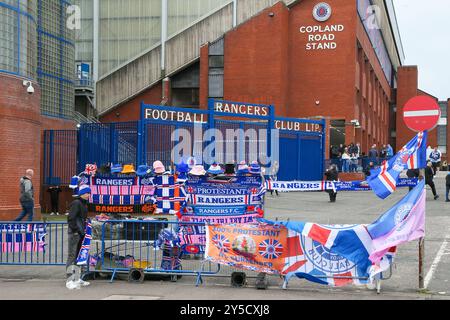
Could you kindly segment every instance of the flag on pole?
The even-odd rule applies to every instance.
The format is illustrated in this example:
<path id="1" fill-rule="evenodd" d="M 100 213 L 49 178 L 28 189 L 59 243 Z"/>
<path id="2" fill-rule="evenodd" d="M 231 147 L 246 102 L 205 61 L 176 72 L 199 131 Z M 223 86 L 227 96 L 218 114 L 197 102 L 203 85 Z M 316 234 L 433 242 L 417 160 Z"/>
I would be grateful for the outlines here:
<path id="1" fill-rule="evenodd" d="M 372 239 L 372 244 L 373 248 L 369 258 L 373 262 L 379 262 L 384 255 L 388 252 L 390 248 L 409 241 L 417 240 L 425 235 L 425 207 L 426 197 L 425 182 L 423 178 L 417 186 L 393 207 L 386 212 L 376 221 L 367 227 L 369 233 Z"/>
<path id="2" fill-rule="evenodd" d="M 381 167 L 371 170 L 371 174 L 368 178 L 367 181 L 377 196 L 383 199 L 387 198 L 391 194 L 396 190 L 396 186 L 401 172 L 406 169 L 415 169 L 424 168 L 426 165 L 426 153 L 427 131 L 420 132 L 393 157 L 388 161 L 384 161 Z"/>

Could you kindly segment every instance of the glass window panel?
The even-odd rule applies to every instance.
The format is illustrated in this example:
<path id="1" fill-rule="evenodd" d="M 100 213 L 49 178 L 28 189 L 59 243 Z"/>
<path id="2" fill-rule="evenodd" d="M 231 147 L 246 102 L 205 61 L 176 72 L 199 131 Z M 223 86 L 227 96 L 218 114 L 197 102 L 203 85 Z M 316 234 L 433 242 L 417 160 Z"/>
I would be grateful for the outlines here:
<path id="1" fill-rule="evenodd" d="M 104 0 L 100 2 L 100 35 L 99 56 L 100 54 L 99 70 L 100 76 L 110 72 L 117 67 L 148 49 L 160 41 L 161 25 L 160 27 L 161 15 L 161 0 Z"/>

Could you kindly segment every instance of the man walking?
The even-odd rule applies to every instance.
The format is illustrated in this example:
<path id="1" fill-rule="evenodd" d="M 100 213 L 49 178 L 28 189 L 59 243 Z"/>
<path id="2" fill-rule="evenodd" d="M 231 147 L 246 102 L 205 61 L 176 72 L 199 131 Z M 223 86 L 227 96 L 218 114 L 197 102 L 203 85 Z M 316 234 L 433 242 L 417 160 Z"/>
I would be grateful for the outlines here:
<path id="1" fill-rule="evenodd" d="M 441 157 L 441 153 L 440 151 L 437 147 L 431 152 L 429 157 L 433 167 L 434 173 L 435 174 L 437 173 L 438 169 L 439 167 L 440 169 Z"/>
<path id="2" fill-rule="evenodd" d="M 427 162 L 427 166 L 425 169 L 425 183 L 431 187 L 434 198 L 434 200 L 436 200 L 440 197 L 437 194 L 435 186 L 433 179 L 435 174 L 433 169 L 431 161 L 429 161 Z"/>
<path id="3" fill-rule="evenodd" d="M 34 205 L 34 193 L 32 181 L 31 182 L 34 172 L 32 169 L 27 169 L 25 176 L 20 179 L 20 202 L 22 207 L 22 211 L 18 217 L 13 221 L 21 221 L 28 214 L 28 221 L 33 221 Z"/>
<path id="4" fill-rule="evenodd" d="M 66 266 L 66 273 L 67 277 L 66 286 L 69 289 L 78 289 L 82 286 L 86 286 L 90 283 L 84 281 L 79 278 L 79 273 L 77 277 L 76 272 L 81 270 L 76 265 L 78 254 L 81 248 L 82 242 L 85 235 L 85 228 L 88 211 L 87 206 L 91 190 L 87 185 L 79 186 L 78 196 L 71 204 L 68 219 L 68 256 Z"/>

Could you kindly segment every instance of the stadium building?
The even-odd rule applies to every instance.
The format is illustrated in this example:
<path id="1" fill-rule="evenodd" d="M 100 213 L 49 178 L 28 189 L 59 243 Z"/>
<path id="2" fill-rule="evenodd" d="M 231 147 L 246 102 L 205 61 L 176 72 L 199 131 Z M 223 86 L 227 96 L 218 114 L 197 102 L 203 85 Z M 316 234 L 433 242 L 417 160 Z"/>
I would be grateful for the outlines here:
<path id="1" fill-rule="evenodd" d="M 56 180 L 44 181 L 43 164 L 48 156 L 42 147 L 49 139 L 43 130 L 76 130 L 76 124 L 82 122 L 124 122 L 140 120 L 140 103 L 206 109 L 209 98 L 260 104 L 274 105 L 276 116 L 326 120 L 326 158 L 330 145 L 358 142 L 366 154 L 371 146 L 390 143 L 398 149 L 415 134 L 404 126 L 401 107 L 415 95 L 429 95 L 418 88 L 419 69 L 415 66 L 404 66 L 404 54 L 392 0 L 323 1 L 315 0 L 101 0 L 42 0 L 32 1 L 0 0 L 0 146 L 3 151 L 0 160 L 0 218 L 13 218 L 19 210 L 17 181 L 27 168 L 35 168 L 37 181 L 44 185 L 64 183 Z M 442 115 L 439 126 L 430 133 L 429 144 L 440 148 L 445 158 L 450 138 L 446 120 L 450 101 L 440 102 Z M 54 176 L 73 175 L 76 165 L 74 157 L 73 167 L 67 166 Z M 63 154 L 67 145 L 77 143 L 68 139 L 52 151 Z M 28 92 L 30 83 L 34 89 L 33 95 Z M 37 187 L 37 199 L 43 199 Z"/>

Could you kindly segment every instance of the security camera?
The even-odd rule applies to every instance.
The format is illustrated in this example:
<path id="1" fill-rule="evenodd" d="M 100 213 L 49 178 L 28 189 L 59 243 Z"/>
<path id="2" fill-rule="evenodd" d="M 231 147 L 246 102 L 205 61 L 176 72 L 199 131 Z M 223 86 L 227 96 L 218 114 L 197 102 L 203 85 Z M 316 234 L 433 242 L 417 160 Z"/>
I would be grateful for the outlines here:
<path id="1" fill-rule="evenodd" d="M 27 93 L 31 95 L 32 94 L 35 92 L 34 87 L 32 85 L 31 81 L 28 81 L 24 80 L 23 82 L 23 86 L 28 86 L 27 89 Z"/>
<path id="2" fill-rule="evenodd" d="M 351 120 L 351 123 L 355 125 L 355 126 L 359 126 L 360 124 L 359 125 L 359 120 L 355 119 L 356 120 Z"/>

